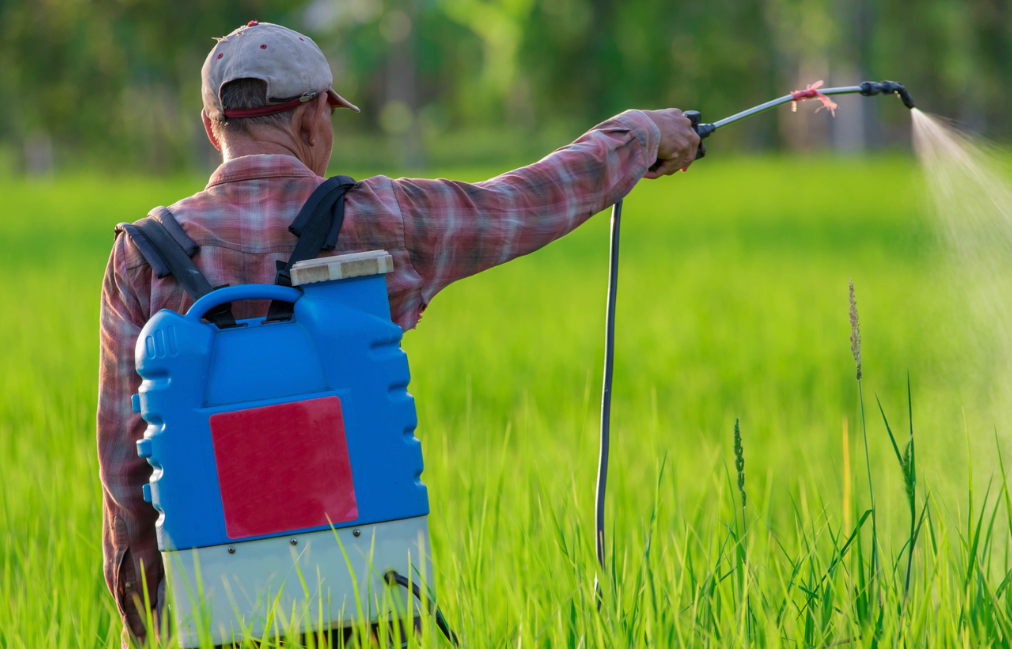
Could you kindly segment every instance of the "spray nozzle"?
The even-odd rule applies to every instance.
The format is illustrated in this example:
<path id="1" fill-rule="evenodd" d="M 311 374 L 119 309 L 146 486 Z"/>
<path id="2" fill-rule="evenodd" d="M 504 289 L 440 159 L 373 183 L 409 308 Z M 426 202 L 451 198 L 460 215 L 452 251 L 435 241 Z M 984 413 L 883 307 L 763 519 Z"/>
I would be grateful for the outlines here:
<path id="1" fill-rule="evenodd" d="M 890 81 L 874 82 L 867 81 L 860 84 L 862 96 L 872 96 L 880 94 L 890 94 L 895 93 L 907 108 L 912 109 L 916 106 L 911 96 L 902 83 Z"/>

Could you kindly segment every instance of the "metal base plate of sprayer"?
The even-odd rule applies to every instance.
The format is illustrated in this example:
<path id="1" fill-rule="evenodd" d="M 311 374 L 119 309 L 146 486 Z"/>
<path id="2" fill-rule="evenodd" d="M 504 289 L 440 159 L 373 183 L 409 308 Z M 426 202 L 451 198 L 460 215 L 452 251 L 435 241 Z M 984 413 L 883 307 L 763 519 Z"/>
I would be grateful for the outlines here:
<path id="1" fill-rule="evenodd" d="M 198 647 L 204 636 L 216 645 L 241 637 L 259 638 L 270 631 L 271 620 L 281 614 L 298 616 L 289 623 L 303 632 L 380 621 L 385 614 L 370 600 L 384 589 L 385 573 L 392 570 L 417 582 L 432 576 L 427 515 L 368 525 L 323 530 L 185 550 L 161 552 L 168 573 L 170 604 L 176 623 L 176 637 L 179 647 Z M 407 589 L 396 589 L 390 594 L 400 599 L 397 605 L 402 611 L 414 608 Z"/>

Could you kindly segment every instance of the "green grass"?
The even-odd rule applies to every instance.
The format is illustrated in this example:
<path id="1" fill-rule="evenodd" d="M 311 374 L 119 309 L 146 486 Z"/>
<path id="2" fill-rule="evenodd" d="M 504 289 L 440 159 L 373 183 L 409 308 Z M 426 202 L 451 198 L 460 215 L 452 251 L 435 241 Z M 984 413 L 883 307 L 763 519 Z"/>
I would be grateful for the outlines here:
<path id="1" fill-rule="evenodd" d="M 419 329 L 406 335 L 430 496 L 436 588 L 447 619 L 468 647 L 821 646 L 853 640 L 849 646 L 1010 645 L 1012 589 L 1006 587 L 1010 533 L 999 448 L 1009 460 L 1009 405 L 998 390 L 1006 360 L 990 354 L 987 331 L 1008 323 L 973 323 L 923 206 L 917 170 L 907 159 L 721 159 L 716 156 L 667 181 L 642 183 L 626 201 L 619 294 L 611 475 L 608 496 L 608 563 L 601 614 L 594 605 L 593 507 L 607 256 L 607 218 L 603 215 L 544 251 L 450 287 L 428 309 Z M 0 518 L 0 647 L 118 647 L 119 621 L 102 579 L 100 490 L 95 449 L 98 293 L 115 225 L 201 188 L 200 179 L 155 180 L 126 177 L 0 183 L 0 477 L 3 487 Z M 871 520 L 850 537 L 870 504 L 849 335 L 847 281 L 854 277 L 864 342 L 864 396 L 877 516 L 881 587 L 871 581 Z M 913 554 L 909 596 L 904 600 L 911 509 L 898 459 L 909 429 L 906 381 L 911 376 L 917 471 L 916 512 L 926 512 Z M 748 499 L 743 520 L 734 470 L 733 427 L 740 416 Z M 843 512 L 842 424 L 849 419 L 852 508 Z M 878 395 L 896 440 L 895 449 L 873 399 Z M 473 170 L 443 175 L 480 179 Z"/>

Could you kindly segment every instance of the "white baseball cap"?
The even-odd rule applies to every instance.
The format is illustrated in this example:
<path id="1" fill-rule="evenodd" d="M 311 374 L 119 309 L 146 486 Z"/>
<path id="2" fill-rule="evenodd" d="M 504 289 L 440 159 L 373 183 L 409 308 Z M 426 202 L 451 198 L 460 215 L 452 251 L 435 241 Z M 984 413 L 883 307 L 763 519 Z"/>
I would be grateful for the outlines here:
<path id="1" fill-rule="evenodd" d="M 280 25 L 259 22 L 254 20 L 221 38 L 209 54 L 202 68 L 202 97 L 205 113 L 213 119 L 252 117 L 273 114 L 289 110 L 313 99 L 322 93 L 327 93 L 330 106 L 347 108 L 360 113 L 359 108 L 336 93 L 332 88 L 333 76 L 327 60 L 320 49 L 312 39 Z M 267 105 L 260 108 L 224 110 L 219 92 L 226 83 L 243 78 L 259 79 L 266 83 Z"/>

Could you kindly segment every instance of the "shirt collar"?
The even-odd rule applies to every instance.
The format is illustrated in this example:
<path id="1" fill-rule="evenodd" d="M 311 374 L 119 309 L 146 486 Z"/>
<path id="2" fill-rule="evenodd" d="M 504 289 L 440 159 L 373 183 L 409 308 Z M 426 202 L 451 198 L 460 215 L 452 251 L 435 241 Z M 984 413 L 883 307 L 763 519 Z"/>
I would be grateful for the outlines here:
<path id="1" fill-rule="evenodd" d="M 315 173 L 293 156 L 281 154 L 251 155 L 232 159 L 221 164 L 211 176 L 205 189 L 209 189 L 215 185 L 265 178 L 280 177 L 315 177 Z"/>

